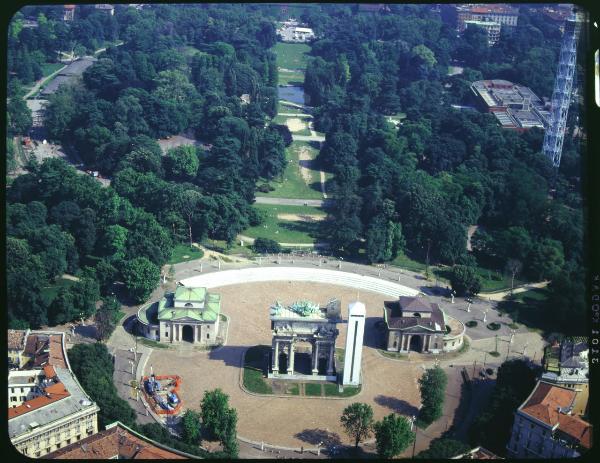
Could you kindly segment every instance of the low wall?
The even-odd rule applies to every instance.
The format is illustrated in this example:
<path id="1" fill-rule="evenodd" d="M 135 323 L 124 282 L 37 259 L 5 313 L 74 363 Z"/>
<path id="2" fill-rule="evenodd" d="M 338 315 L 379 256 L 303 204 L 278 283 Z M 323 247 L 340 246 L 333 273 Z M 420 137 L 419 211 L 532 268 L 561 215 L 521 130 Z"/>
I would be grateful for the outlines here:
<path id="1" fill-rule="evenodd" d="M 327 269 L 292 267 L 279 267 L 265 267 L 218 271 L 183 279 L 180 283 L 185 286 L 203 287 L 210 288 L 246 283 L 277 281 L 302 281 L 345 286 L 357 289 L 370 291 L 392 297 L 407 296 L 416 296 L 419 291 L 396 283 L 369 276 L 346 272 Z"/>

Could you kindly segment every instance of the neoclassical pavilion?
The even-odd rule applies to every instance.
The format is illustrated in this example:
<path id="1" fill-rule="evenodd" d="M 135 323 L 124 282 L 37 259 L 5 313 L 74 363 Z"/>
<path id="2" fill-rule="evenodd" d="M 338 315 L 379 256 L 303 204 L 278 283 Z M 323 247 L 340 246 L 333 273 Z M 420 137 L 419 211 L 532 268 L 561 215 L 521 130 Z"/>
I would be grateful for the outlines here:
<path id="1" fill-rule="evenodd" d="M 219 326 L 220 312 L 220 294 L 210 293 L 204 288 L 179 286 L 174 293 L 167 293 L 160 301 L 141 308 L 137 316 L 139 330 L 144 337 L 162 342 L 173 343 L 187 342 L 196 344 L 211 345 L 216 343 Z"/>
<path id="2" fill-rule="evenodd" d="M 400 296 L 397 301 L 385 302 L 384 313 L 384 319 L 387 331 L 386 347 L 387 351 L 406 352 L 412 351 L 428 353 L 438 353 L 444 351 L 450 351 L 458 349 L 462 345 L 465 328 L 462 322 L 446 315 L 438 304 L 429 302 L 425 297 L 414 297 Z"/>
<path id="3" fill-rule="evenodd" d="M 302 378 L 306 379 L 335 380 L 335 342 L 339 333 L 336 325 L 342 321 L 340 301 L 333 299 L 323 309 L 317 304 L 307 301 L 298 301 L 286 307 L 277 301 L 270 309 L 270 314 L 272 333 L 272 346 L 269 378 L 293 379 Z M 303 357 L 308 358 L 308 352 L 301 350 L 299 344 L 310 344 L 310 365 L 301 366 L 296 364 L 296 355 L 301 353 Z"/>

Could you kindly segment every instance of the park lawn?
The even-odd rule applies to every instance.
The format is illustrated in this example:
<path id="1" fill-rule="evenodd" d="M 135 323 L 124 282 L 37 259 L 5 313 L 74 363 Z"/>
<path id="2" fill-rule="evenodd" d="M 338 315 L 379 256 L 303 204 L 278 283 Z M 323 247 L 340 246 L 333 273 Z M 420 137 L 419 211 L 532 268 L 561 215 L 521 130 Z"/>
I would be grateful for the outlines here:
<path id="1" fill-rule="evenodd" d="M 296 71 L 284 71 L 280 70 L 278 73 L 278 85 L 297 85 L 302 86 L 304 83 L 305 76 L 304 72 Z"/>
<path id="2" fill-rule="evenodd" d="M 307 206 L 283 206 L 277 205 L 255 204 L 254 207 L 264 215 L 264 222 L 260 225 L 246 229 L 243 234 L 250 237 L 255 238 L 261 237 L 271 239 L 281 243 L 290 243 L 311 244 L 315 243 L 320 235 L 320 227 L 322 222 L 307 222 L 282 220 L 277 217 L 278 214 L 325 215 L 325 212 L 319 208 Z"/>
<path id="3" fill-rule="evenodd" d="M 204 254 L 203 251 L 195 247 L 191 248 L 186 244 L 177 244 L 174 248 L 170 260 L 167 262 L 170 264 L 176 264 L 182 262 L 186 262 L 190 260 L 198 259 L 202 258 Z"/>
<path id="4" fill-rule="evenodd" d="M 539 289 L 538 288 L 514 294 L 513 300 L 526 303 L 533 301 L 537 301 L 541 302 L 546 300 L 548 297 L 548 291 L 545 289 Z"/>
<path id="5" fill-rule="evenodd" d="M 481 288 L 480 292 L 483 293 L 508 290 L 511 286 L 511 276 L 496 271 L 478 266 L 474 268 L 481 280 Z M 442 280 L 449 281 L 452 269 L 450 267 L 434 268 L 433 273 Z M 514 285 L 516 287 L 527 282 L 515 278 Z"/>
<path id="6" fill-rule="evenodd" d="M 320 184 L 320 174 L 318 170 L 309 169 L 311 179 L 309 185 L 303 178 L 300 170 L 299 159 L 299 153 L 301 148 L 305 148 L 309 150 L 310 156 L 313 160 L 319 152 L 307 142 L 300 142 L 294 141 L 290 146 L 286 148 L 286 158 L 288 162 L 284 170 L 282 177 L 282 181 L 276 180 L 272 180 L 268 183 L 275 189 L 268 193 L 256 192 L 256 196 L 264 196 L 278 198 L 317 199 L 322 199 Z M 264 184 L 264 181 L 259 182 Z"/>
<path id="7" fill-rule="evenodd" d="M 241 246 L 239 241 L 234 242 L 228 249 L 226 240 L 220 240 L 208 239 L 204 241 L 203 240 L 202 245 L 207 248 L 224 254 L 233 256 L 238 255 L 245 257 L 250 258 L 254 257 L 255 253 L 249 245 Z"/>
<path id="8" fill-rule="evenodd" d="M 283 125 L 287 125 L 287 120 L 290 119 L 297 118 L 301 120 L 304 125 L 304 129 L 293 131 L 291 131 L 292 135 L 311 135 L 310 128 L 309 130 L 308 125 L 311 119 L 305 116 L 286 116 L 278 115 L 271 121 L 275 124 Z"/>
<path id="9" fill-rule="evenodd" d="M 306 54 L 310 52 L 311 48 L 309 45 L 301 43 L 288 43 L 278 42 L 274 47 L 273 51 L 276 53 L 277 67 L 292 70 L 305 70 L 307 62 Z"/>
<path id="10" fill-rule="evenodd" d="M 243 377 L 244 387 L 249 391 L 260 394 L 272 394 L 273 392 L 271 386 L 264 380 L 263 373 L 264 356 L 269 353 L 270 349 L 269 346 L 260 345 L 251 347 L 246 351 L 244 359 L 244 372 Z"/>
<path id="11" fill-rule="evenodd" d="M 402 252 L 400 252 L 396 258 L 390 262 L 391 265 L 411 271 L 418 272 L 424 272 L 426 268 L 425 264 L 418 261 L 412 259 Z"/>
<path id="12" fill-rule="evenodd" d="M 324 396 L 343 397 L 350 397 L 355 395 L 359 393 L 362 387 L 344 386 L 343 392 L 339 392 L 339 389 L 337 384 L 328 383 L 323 385 L 324 389 Z"/>
<path id="13" fill-rule="evenodd" d="M 52 74 L 60 69 L 66 65 L 62 63 L 44 63 L 41 65 L 43 76 L 46 77 Z"/>
<path id="14" fill-rule="evenodd" d="M 322 384 L 318 383 L 305 383 L 304 387 L 306 396 L 321 396 L 322 394 Z"/>
<path id="15" fill-rule="evenodd" d="M 72 280 L 68 279 L 58 278 L 56 283 L 50 286 L 44 288 L 39 292 L 43 300 L 47 305 L 51 304 L 58 294 L 59 290 L 64 287 L 67 288 L 75 284 L 76 282 Z"/>
<path id="16" fill-rule="evenodd" d="M 280 100 L 279 99 L 277 112 L 279 113 L 298 114 L 303 114 L 308 113 L 306 109 L 301 108 L 287 104 L 286 104 L 284 100 Z"/>

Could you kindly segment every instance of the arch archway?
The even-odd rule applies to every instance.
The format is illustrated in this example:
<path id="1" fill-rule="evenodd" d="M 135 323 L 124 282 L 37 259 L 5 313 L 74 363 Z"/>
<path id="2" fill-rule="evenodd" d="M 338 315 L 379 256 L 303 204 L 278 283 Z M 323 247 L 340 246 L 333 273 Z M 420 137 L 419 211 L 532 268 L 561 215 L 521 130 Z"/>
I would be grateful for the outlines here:
<path id="1" fill-rule="evenodd" d="M 182 340 L 187 342 L 194 343 L 194 334 L 193 327 L 189 325 L 184 325 L 182 331 Z"/>
<path id="2" fill-rule="evenodd" d="M 422 352 L 423 342 L 422 336 L 420 335 L 412 335 L 410 342 L 409 350 L 412 351 L 418 352 Z"/>

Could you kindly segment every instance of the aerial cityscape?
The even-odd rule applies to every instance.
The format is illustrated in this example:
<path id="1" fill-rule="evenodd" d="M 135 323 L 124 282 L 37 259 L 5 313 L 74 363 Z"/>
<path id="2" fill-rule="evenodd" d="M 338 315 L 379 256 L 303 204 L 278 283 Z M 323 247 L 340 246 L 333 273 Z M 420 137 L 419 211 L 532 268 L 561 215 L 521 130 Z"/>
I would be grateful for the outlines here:
<path id="1" fill-rule="evenodd" d="M 378 458 L 455 459 L 576 458 L 590 454 L 594 442 L 590 384 L 593 344 L 588 323 L 585 201 L 582 168 L 589 145 L 585 98 L 588 14 L 573 4 L 144 3 L 23 6 L 7 22 L 6 234 L 8 439 L 9 459 L 361 459 Z"/>

